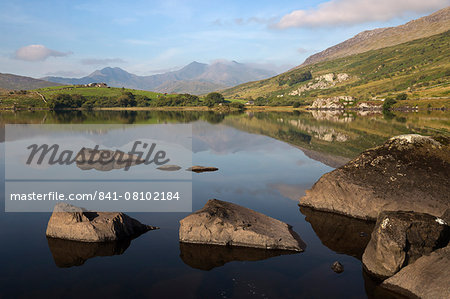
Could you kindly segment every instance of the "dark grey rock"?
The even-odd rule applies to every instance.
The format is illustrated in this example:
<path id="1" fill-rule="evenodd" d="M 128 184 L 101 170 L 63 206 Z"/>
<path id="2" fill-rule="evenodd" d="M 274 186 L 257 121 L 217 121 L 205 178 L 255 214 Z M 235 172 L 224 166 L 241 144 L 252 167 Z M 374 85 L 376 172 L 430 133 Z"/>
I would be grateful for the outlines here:
<path id="1" fill-rule="evenodd" d="M 331 268 L 334 272 L 339 273 L 345 272 L 344 271 L 344 267 L 340 262 L 336 261 L 332 264 Z"/>
<path id="2" fill-rule="evenodd" d="M 218 170 L 218 168 L 214 167 L 197 166 L 193 166 L 189 168 L 186 170 L 198 173 L 205 172 L 213 172 Z"/>
<path id="3" fill-rule="evenodd" d="M 362 259 L 364 267 L 369 273 L 380 278 L 384 279 L 393 275 L 398 272 L 401 268 L 413 263 L 423 255 L 427 255 L 437 249 L 447 246 L 450 238 L 450 231 L 448 225 L 441 223 L 442 219 L 428 214 L 409 212 L 384 212 L 380 213 L 369 243 L 366 248 Z"/>

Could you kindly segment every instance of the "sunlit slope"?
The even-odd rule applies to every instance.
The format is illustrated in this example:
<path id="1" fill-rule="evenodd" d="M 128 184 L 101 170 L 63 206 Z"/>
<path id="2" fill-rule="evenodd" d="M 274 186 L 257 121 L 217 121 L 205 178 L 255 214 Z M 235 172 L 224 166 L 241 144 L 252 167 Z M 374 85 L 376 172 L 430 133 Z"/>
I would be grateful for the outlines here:
<path id="1" fill-rule="evenodd" d="M 232 98 L 251 98 L 263 97 L 267 98 L 311 100 L 317 97 L 325 97 L 343 95 L 352 96 L 363 100 L 375 97 L 383 97 L 403 92 L 407 93 L 410 98 L 435 97 L 450 97 L 450 50 L 450 30 L 443 33 L 426 38 L 416 40 L 394 46 L 336 59 L 317 63 L 292 70 L 269 79 L 246 83 L 223 91 L 224 96 Z M 328 85 L 308 89 L 296 95 L 296 91 L 318 82 L 319 77 L 327 74 L 336 77 L 340 74 L 345 74 L 349 76 L 340 82 L 336 81 Z M 291 77 L 307 72 L 311 71 L 312 79 L 290 85 L 286 81 Z"/>

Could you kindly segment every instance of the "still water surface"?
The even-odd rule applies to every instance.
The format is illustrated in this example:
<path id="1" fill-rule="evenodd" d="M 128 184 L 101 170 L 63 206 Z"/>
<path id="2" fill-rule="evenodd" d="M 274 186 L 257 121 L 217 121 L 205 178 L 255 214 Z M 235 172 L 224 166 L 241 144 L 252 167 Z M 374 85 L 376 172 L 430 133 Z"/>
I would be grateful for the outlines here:
<path id="1" fill-rule="evenodd" d="M 1 190 L 0 236 L 1 240 L 0 298 L 42 297 L 89 298 L 93 297 L 130 298 L 142 297 L 189 298 L 359 298 L 387 296 L 363 273 L 360 259 L 374 224 L 339 216 L 297 207 L 298 199 L 324 174 L 352 158 L 365 149 L 378 145 L 391 136 L 408 133 L 448 134 L 450 116 L 446 113 L 359 116 L 355 114 L 342 115 L 315 113 L 273 113 L 216 114 L 205 112 L 74 112 L 61 113 L 40 112 L 2 112 L 0 116 L 2 126 L 8 123 L 135 123 L 143 124 L 193 123 L 193 164 L 219 167 L 219 171 L 212 173 L 193 174 L 193 210 L 200 209 L 208 199 L 215 198 L 236 203 L 289 223 L 307 245 L 306 252 L 294 254 L 279 254 L 261 250 L 194 245 L 180 245 L 178 241 L 178 221 L 189 213 L 127 213 L 143 223 L 162 227 L 130 241 L 103 245 L 87 244 L 58 240 L 47 240 L 45 232 L 50 213 L 4 213 L 4 190 Z M 335 274 L 329 266 L 335 261 L 340 261 L 346 269 L 342 274 Z M 2 135 L 1 152 L 5 148 Z M 2 154 L 1 164 L 6 163 Z"/>

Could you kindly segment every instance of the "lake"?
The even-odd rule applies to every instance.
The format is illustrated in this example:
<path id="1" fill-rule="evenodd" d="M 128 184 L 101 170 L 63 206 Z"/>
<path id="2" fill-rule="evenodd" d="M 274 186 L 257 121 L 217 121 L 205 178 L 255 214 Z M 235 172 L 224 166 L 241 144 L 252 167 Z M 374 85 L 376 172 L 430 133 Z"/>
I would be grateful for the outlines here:
<path id="1" fill-rule="evenodd" d="M 220 171 L 208 173 L 193 173 L 193 211 L 200 209 L 208 199 L 214 198 L 239 204 L 290 224 L 307 245 L 305 252 L 292 254 L 251 249 L 182 244 L 178 242 L 179 221 L 190 213 L 126 213 L 143 223 L 161 227 L 132 240 L 108 244 L 86 244 L 46 238 L 45 232 L 50 213 L 4 213 L 4 187 L 2 183 L 0 226 L 1 245 L 0 290 L 1 298 L 42 297 L 88 298 L 92 297 L 129 298 L 141 297 L 188 298 L 385 298 L 392 295 L 380 289 L 375 282 L 364 274 L 360 260 L 371 233 L 373 223 L 298 207 L 298 199 L 324 174 L 345 163 L 366 149 L 379 145 L 392 136 L 409 133 L 432 134 L 450 134 L 450 112 L 372 114 L 317 112 L 252 112 L 223 114 L 211 112 L 179 111 L 121 111 L 75 111 L 63 112 L 36 111 L 32 112 L 1 112 L 0 117 L 2 128 L 6 124 L 138 124 L 145 125 L 187 123 L 192 124 L 193 136 L 193 164 L 218 167 Z M 331 271 L 331 265 L 336 261 L 341 262 L 346 270 L 340 274 Z M 4 129 L 2 131 L 0 151 L 4 152 Z M 0 164 L 5 165 L 4 154 Z M 0 172 L 4 182 L 5 173 Z"/>

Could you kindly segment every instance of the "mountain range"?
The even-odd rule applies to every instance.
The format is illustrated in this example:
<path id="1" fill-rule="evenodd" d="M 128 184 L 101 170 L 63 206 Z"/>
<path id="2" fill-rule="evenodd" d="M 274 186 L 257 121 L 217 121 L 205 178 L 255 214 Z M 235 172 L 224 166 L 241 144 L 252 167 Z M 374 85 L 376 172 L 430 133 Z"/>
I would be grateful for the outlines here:
<path id="1" fill-rule="evenodd" d="M 179 93 L 202 94 L 247 82 L 264 79 L 277 75 L 273 71 L 257 68 L 234 61 L 222 61 L 209 64 L 200 63 L 195 61 L 179 70 L 165 73 L 147 76 L 139 76 L 128 72 L 118 67 L 108 67 L 95 71 L 89 75 L 81 78 L 45 77 L 41 80 L 63 84 L 86 84 L 94 82 L 102 82 L 114 87 L 122 87 L 168 93 Z"/>
<path id="2" fill-rule="evenodd" d="M 312 55 L 305 60 L 304 63 L 297 67 L 301 67 L 323 61 L 338 58 L 396 45 L 437 34 L 450 30 L 450 6 L 427 16 L 417 19 L 396 27 L 378 28 L 377 29 L 364 31 L 349 39 L 343 42 Z"/>
<path id="3" fill-rule="evenodd" d="M 40 88 L 48 87 L 57 85 L 61 85 L 42 80 L 36 79 L 29 77 L 16 75 L 12 74 L 0 73 L 0 88 L 8 89 L 21 90 L 26 90 Z"/>

